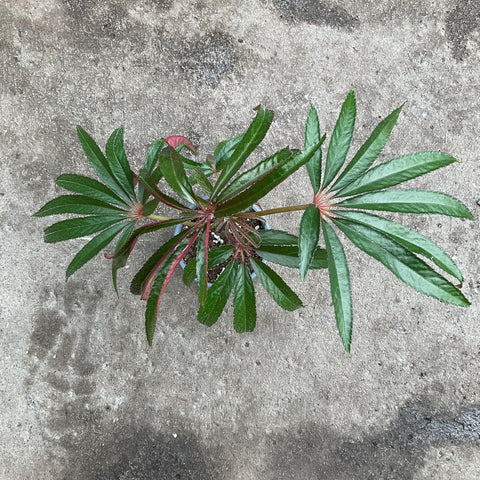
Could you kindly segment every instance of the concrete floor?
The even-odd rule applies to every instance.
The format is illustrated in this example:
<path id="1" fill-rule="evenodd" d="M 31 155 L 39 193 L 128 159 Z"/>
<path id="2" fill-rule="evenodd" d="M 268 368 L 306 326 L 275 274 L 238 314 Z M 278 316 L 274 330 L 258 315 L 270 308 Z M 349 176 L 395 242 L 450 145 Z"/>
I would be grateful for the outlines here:
<path id="1" fill-rule="evenodd" d="M 382 158 L 423 150 L 443 150 L 457 157 L 460 162 L 411 182 L 409 186 L 440 190 L 458 197 L 479 217 L 480 169 L 478 142 L 480 135 L 480 0 L 401 1 L 305 0 L 190 0 L 0 0 L 0 131 L 1 285 L 0 480 L 101 480 L 192 479 L 232 480 L 321 479 L 480 479 L 479 223 L 443 217 L 402 217 L 403 221 L 438 242 L 457 262 L 465 277 L 463 291 L 473 304 L 469 309 L 448 306 L 414 292 L 353 247 L 346 247 L 352 276 L 355 316 L 352 355 L 346 356 L 336 330 L 326 271 L 311 272 L 305 284 L 292 274 L 289 281 L 307 306 L 293 313 L 282 312 L 262 291 L 257 297 L 258 325 L 253 334 L 236 335 L 229 314 L 209 329 L 195 322 L 197 299 L 176 274 L 164 299 L 153 349 L 144 340 L 142 302 L 128 293 L 129 278 L 153 247 L 153 239 L 143 244 L 120 277 L 120 300 L 111 288 L 109 260 L 89 264 L 64 283 L 65 268 L 85 240 L 45 245 L 41 234 L 51 220 L 31 218 L 31 214 L 60 191 L 53 182 L 59 173 L 91 174 L 76 137 L 75 126 L 80 123 L 102 146 L 116 126 L 125 125 L 127 153 L 138 167 L 155 139 L 176 133 L 191 137 L 204 157 L 223 139 L 243 131 L 252 118 L 252 108 L 260 103 L 276 111 L 276 119 L 260 151 L 264 155 L 286 145 L 302 146 L 304 124 L 310 101 L 316 103 L 324 131 L 331 133 L 341 103 L 351 88 L 357 89 L 358 113 L 355 147 L 359 147 L 378 121 L 401 103 L 407 102 Z M 311 198 L 304 173 L 298 173 L 261 203 L 265 209 Z M 295 233 L 300 216 L 285 216 Z"/>

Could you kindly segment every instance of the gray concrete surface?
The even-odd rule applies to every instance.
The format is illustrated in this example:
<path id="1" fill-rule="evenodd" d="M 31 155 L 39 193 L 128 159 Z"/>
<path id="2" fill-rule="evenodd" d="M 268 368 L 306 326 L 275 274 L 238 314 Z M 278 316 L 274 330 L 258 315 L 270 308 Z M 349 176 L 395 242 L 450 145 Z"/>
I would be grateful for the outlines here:
<path id="1" fill-rule="evenodd" d="M 85 241 L 46 246 L 41 237 L 49 219 L 31 219 L 31 213 L 58 193 L 53 180 L 61 172 L 91 173 L 75 136 L 75 124 L 81 124 L 103 145 L 111 130 L 124 124 L 129 157 L 139 166 L 151 142 L 164 135 L 183 134 L 191 137 L 205 156 L 217 142 L 243 130 L 252 118 L 252 107 L 260 103 L 276 111 L 276 120 L 261 149 L 264 154 L 285 145 L 300 146 L 310 100 L 317 105 L 324 130 L 331 133 L 342 99 L 355 87 L 359 112 L 355 145 L 359 146 L 381 117 L 403 102 L 407 102 L 383 157 L 430 149 L 448 151 L 462 162 L 410 183 L 414 187 L 436 189 L 458 196 L 478 217 L 480 192 L 479 146 L 480 4 L 478 0 L 403 1 L 305 0 L 198 0 L 0 0 L 0 127 L 1 283 L 0 472 L 1 480 L 152 479 L 272 480 L 277 479 L 480 479 L 479 223 L 439 217 L 402 218 L 436 241 L 457 261 L 466 279 L 463 290 L 473 304 L 469 309 L 451 307 L 413 292 L 352 246 L 347 249 L 352 275 L 355 315 L 352 355 L 346 356 L 336 331 L 326 272 L 313 272 L 304 284 L 290 274 L 290 282 L 307 305 L 295 313 L 284 313 L 263 292 L 258 297 L 258 327 L 253 334 L 236 335 L 228 315 L 210 330 L 195 322 L 196 299 L 176 275 L 164 300 L 154 347 L 148 349 L 143 332 L 143 303 L 128 294 L 129 276 L 153 247 L 152 239 L 139 248 L 119 282 L 123 296 L 118 301 L 110 284 L 109 261 L 87 265 L 65 284 L 63 275 L 72 255 Z M 305 177 L 299 173 L 262 203 L 270 208 L 310 198 Z M 286 217 L 295 232 L 300 218 L 293 214 Z"/>

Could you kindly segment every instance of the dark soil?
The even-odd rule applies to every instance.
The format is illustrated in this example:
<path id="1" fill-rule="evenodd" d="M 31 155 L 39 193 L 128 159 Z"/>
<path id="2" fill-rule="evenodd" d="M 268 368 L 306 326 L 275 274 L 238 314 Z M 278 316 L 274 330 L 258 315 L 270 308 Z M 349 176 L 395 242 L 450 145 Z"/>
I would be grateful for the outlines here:
<path id="1" fill-rule="evenodd" d="M 232 244 L 222 231 L 218 234 L 213 231 L 210 231 L 208 246 L 209 252 L 223 245 Z M 208 270 L 207 275 L 207 279 L 209 283 L 213 283 L 220 275 L 231 260 L 229 259 Z M 244 221 L 249 225 L 257 230 L 265 230 L 265 223 L 255 218 L 249 218 Z M 183 259 L 186 265 L 196 256 L 197 245 L 198 241 L 195 241 L 190 249 L 186 253 Z M 257 258 L 261 258 L 257 255 L 253 255 Z M 250 269 L 252 271 L 251 266 Z"/>

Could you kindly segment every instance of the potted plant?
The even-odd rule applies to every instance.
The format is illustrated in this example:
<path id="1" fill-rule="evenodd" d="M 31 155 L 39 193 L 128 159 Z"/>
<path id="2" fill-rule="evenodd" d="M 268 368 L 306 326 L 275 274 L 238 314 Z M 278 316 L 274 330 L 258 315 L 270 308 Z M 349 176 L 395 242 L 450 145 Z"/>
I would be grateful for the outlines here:
<path id="1" fill-rule="evenodd" d="M 80 175 L 61 174 L 55 183 L 75 194 L 58 196 L 33 215 L 39 217 L 58 214 L 77 214 L 83 216 L 59 221 L 45 229 L 45 242 L 52 243 L 96 234 L 75 256 L 67 268 L 67 278 L 117 238 L 113 252 L 105 257 L 112 259 L 112 276 L 115 289 L 118 268 L 124 267 L 139 237 L 167 227 L 182 225 L 176 234 L 157 249 L 132 279 L 130 290 L 146 301 L 145 325 L 148 342 L 152 343 L 161 298 L 176 268 L 187 259 L 182 279 L 188 284 L 197 279 L 199 304 L 198 321 L 210 327 L 218 320 L 233 290 L 234 327 L 237 332 L 253 331 L 256 323 L 255 292 L 251 272 L 281 308 L 291 311 L 302 306 L 302 302 L 271 266 L 276 264 L 297 269 L 303 281 L 309 269 L 328 268 L 331 292 L 338 329 L 346 351 L 350 350 L 352 327 L 352 303 L 349 271 L 344 249 L 335 230 L 341 231 L 356 246 L 382 263 L 404 282 L 420 292 L 451 304 L 468 307 L 469 303 L 457 286 L 436 271 L 441 270 L 461 283 L 462 275 L 450 257 L 434 243 L 417 232 L 370 211 L 379 211 L 445 215 L 474 219 L 467 207 L 457 199 L 442 193 L 423 190 L 390 188 L 456 161 L 452 156 L 441 152 L 425 152 L 403 155 L 374 165 L 399 116 L 402 106 L 383 119 L 353 157 L 347 161 L 356 115 L 355 95 L 352 90 L 345 99 L 331 137 L 325 159 L 321 148 L 326 136 L 321 133 L 316 108 L 312 105 L 306 121 L 304 146 L 300 149 L 284 148 L 239 174 L 240 168 L 263 139 L 273 119 L 273 111 L 257 106 L 256 115 L 246 132 L 218 144 L 213 155 L 199 163 L 181 154 L 184 148 L 196 151 L 186 137 L 174 136 L 155 142 L 139 172 L 133 173 L 124 151 L 122 127 L 115 130 L 107 141 L 105 156 L 92 138 L 79 126 L 77 132 L 81 145 L 99 180 Z M 312 200 L 309 204 L 280 206 L 258 212 L 251 210 L 252 206 L 302 166 L 306 167 L 312 190 Z M 264 217 L 288 211 L 303 211 L 298 237 L 287 231 L 263 229 Z M 175 212 L 168 215 L 154 213 L 159 205 Z"/>

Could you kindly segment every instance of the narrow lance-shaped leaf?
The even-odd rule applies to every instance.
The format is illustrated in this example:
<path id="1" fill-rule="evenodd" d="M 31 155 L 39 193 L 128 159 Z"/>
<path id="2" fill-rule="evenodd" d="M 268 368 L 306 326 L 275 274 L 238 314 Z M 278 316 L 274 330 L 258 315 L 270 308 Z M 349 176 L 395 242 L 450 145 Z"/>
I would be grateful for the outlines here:
<path id="1" fill-rule="evenodd" d="M 208 268 L 209 270 L 215 266 L 229 259 L 231 256 L 234 248 L 233 245 L 223 245 L 209 251 L 208 260 Z M 186 285 L 190 285 L 196 278 L 197 273 L 196 272 L 196 258 L 192 258 L 184 268 L 183 281 Z"/>
<path id="2" fill-rule="evenodd" d="M 159 203 L 159 201 L 155 199 L 146 202 L 143 206 L 142 214 L 144 217 L 148 217 L 149 215 L 153 214 Z M 146 190 L 144 193 L 147 194 Z"/>
<path id="3" fill-rule="evenodd" d="M 114 176 L 107 160 L 98 146 L 88 133 L 79 126 L 77 126 L 77 134 L 83 149 L 88 160 L 97 174 L 100 180 L 119 197 L 128 203 L 130 203 L 131 199 L 127 193 Z"/>
<path id="4" fill-rule="evenodd" d="M 123 140 L 123 126 L 115 130 L 108 139 L 106 146 L 106 155 L 111 171 L 121 186 L 127 193 L 132 200 L 135 200 L 133 178 L 129 163 L 125 152 Z"/>
<path id="5" fill-rule="evenodd" d="M 198 237 L 200 233 L 199 229 L 189 240 L 185 248 L 179 253 L 172 254 L 166 262 L 161 268 L 154 282 L 147 301 L 147 306 L 145 315 L 147 339 L 151 347 L 157 317 L 162 296 L 174 272 L 180 263 L 183 257 Z"/>
<path id="6" fill-rule="evenodd" d="M 344 218 L 355 221 L 374 228 L 388 235 L 393 239 L 403 245 L 411 251 L 415 253 L 420 254 L 432 261 L 446 272 L 457 278 L 461 283 L 463 279 L 461 272 L 451 258 L 439 247 L 433 242 L 419 233 L 388 219 L 364 212 L 346 211 L 337 212 Z"/>
<path id="7" fill-rule="evenodd" d="M 234 285 L 237 274 L 238 264 L 236 261 L 231 261 L 213 284 L 208 290 L 207 299 L 204 305 L 199 308 L 197 320 L 201 323 L 208 326 L 213 325 L 219 318 L 226 304 Z"/>
<path id="8" fill-rule="evenodd" d="M 223 202 L 242 192 L 244 190 L 254 184 L 259 180 L 279 167 L 298 153 L 298 150 L 292 150 L 287 148 L 280 151 L 260 162 L 254 167 L 238 176 L 222 191 L 218 198 L 218 202 Z"/>
<path id="9" fill-rule="evenodd" d="M 474 219 L 473 215 L 463 203 L 455 198 L 443 193 L 424 190 L 406 189 L 389 190 L 362 194 L 339 202 L 338 205 L 343 207 L 408 213 L 427 214 L 438 214 L 469 219 Z"/>
<path id="10" fill-rule="evenodd" d="M 168 206 L 178 209 L 182 210 L 188 208 L 173 198 L 165 194 L 159 190 L 156 184 L 157 183 L 151 174 L 145 169 L 141 169 L 138 175 L 138 180 L 143 186 L 154 198 Z"/>
<path id="11" fill-rule="evenodd" d="M 211 165 L 207 162 L 198 162 L 194 160 L 188 158 L 180 154 L 178 154 L 179 157 L 182 161 L 183 166 L 185 170 L 192 170 L 199 169 L 207 176 L 211 175 L 213 172 Z M 177 149 L 175 149 L 178 153 Z"/>
<path id="12" fill-rule="evenodd" d="M 290 175 L 297 170 L 309 160 L 318 148 L 320 148 L 321 143 L 310 147 L 303 151 L 299 152 L 259 180 L 253 185 L 238 195 L 228 200 L 217 208 L 217 215 L 229 215 L 244 210 L 264 196 Z"/>
<path id="13" fill-rule="evenodd" d="M 171 254 L 159 270 L 151 289 L 147 302 L 145 314 L 145 327 L 147 340 L 150 346 L 152 346 L 158 312 L 159 299 L 160 291 L 164 285 L 165 279 L 172 264 L 175 259 L 175 254 Z"/>
<path id="14" fill-rule="evenodd" d="M 184 219 L 180 218 L 166 220 L 153 222 L 142 226 L 134 230 L 128 237 L 121 247 L 116 250 L 114 255 L 110 257 L 116 259 L 117 257 L 126 259 L 129 255 L 138 239 L 138 237 L 144 234 L 151 233 L 167 227 L 174 226 L 178 224 L 183 223 Z M 122 260 L 118 261 L 119 268 L 123 267 Z M 113 264 L 116 264 L 115 259 Z"/>
<path id="15" fill-rule="evenodd" d="M 343 196 L 356 195 L 362 193 L 378 190 L 393 186 L 425 174 L 455 162 L 455 158 L 447 154 L 440 152 L 422 152 L 402 156 L 376 166 L 366 172 L 339 192 L 336 197 Z"/>
<path id="16" fill-rule="evenodd" d="M 171 238 L 156 251 L 145 263 L 132 280 L 130 287 L 131 294 L 140 295 L 144 289 L 146 281 L 174 250 L 177 245 L 181 248 L 181 243 L 191 231 L 190 229 L 186 231 L 183 231 Z"/>
<path id="17" fill-rule="evenodd" d="M 300 273 L 302 281 L 304 280 L 310 267 L 319 238 L 320 220 L 320 213 L 316 205 L 310 204 L 304 212 L 300 225 L 299 236 L 299 241 Z"/>
<path id="18" fill-rule="evenodd" d="M 191 230 L 187 230 L 181 238 L 174 247 L 170 249 L 167 253 L 168 254 L 175 250 L 178 250 L 183 243 L 184 240 L 188 241 L 186 248 L 181 247 L 182 249 L 178 255 L 178 253 L 172 265 L 172 273 L 180 263 L 187 251 L 198 237 L 201 232 L 201 230 L 197 228 L 199 227 L 199 222 L 195 226 L 191 227 Z M 141 298 L 145 301 L 149 296 L 153 281 L 155 277 L 155 273 L 158 267 L 164 262 L 166 257 L 159 260 L 158 265 L 154 268 L 146 279 L 143 290 Z M 190 236 L 190 231 L 195 233 Z M 168 280 L 170 277 L 170 272 L 167 278 Z M 162 294 L 163 290 L 160 293 Z"/>
<path id="19" fill-rule="evenodd" d="M 130 238 L 135 227 L 136 221 L 130 221 L 128 225 L 124 229 L 118 239 L 113 256 L 107 256 L 107 258 L 112 258 L 112 280 L 115 291 L 118 296 L 117 279 L 117 271 L 125 266 L 136 242 L 135 241 L 130 244 L 130 248 L 126 249 L 123 248 Z"/>
<path id="20" fill-rule="evenodd" d="M 199 204 L 189 182 L 181 159 L 175 149 L 170 147 L 166 147 L 159 156 L 159 164 L 165 179 L 172 189 L 183 198 L 193 204 Z"/>
<path id="21" fill-rule="evenodd" d="M 119 224 L 111 226 L 93 238 L 79 251 L 67 267 L 66 276 L 67 279 L 76 271 L 99 253 L 102 249 L 108 245 L 121 230 L 127 226 L 129 222 L 123 222 Z"/>
<path id="22" fill-rule="evenodd" d="M 254 330 L 256 323 L 256 308 L 254 287 L 249 268 L 245 263 L 241 263 L 238 268 L 237 278 L 235 284 L 234 298 L 233 302 L 234 310 L 234 328 L 238 333 L 249 332 Z"/>
<path id="23" fill-rule="evenodd" d="M 295 268 L 300 268 L 300 260 L 298 247 L 293 245 L 281 246 L 282 245 L 266 246 L 262 246 L 255 251 L 260 257 L 270 262 L 278 264 L 286 267 Z M 326 250 L 318 247 L 314 251 L 313 256 L 309 268 L 312 269 L 322 269 L 328 267 L 327 260 Z"/>
<path id="24" fill-rule="evenodd" d="M 152 173 L 156 166 L 158 161 L 158 156 L 161 150 L 165 144 L 165 140 L 162 139 L 155 142 L 155 143 L 151 148 L 142 166 L 147 172 Z M 141 199 L 142 205 L 147 201 L 149 196 L 149 192 L 145 190 L 142 184 L 139 184 L 137 188 L 138 188 L 138 198 Z M 159 169 L 157 177 L 155 181 L 157 184 L 162 175 L 160 169 Z"/>
<path id="25" fill-rule="evenodd" d="M 61 214 L 100 215 L 114 215 L 118 213 L 126 213 L 125 211 L 102 201 L 81 195 L 62 195 L 48 202 L 32 216 L 38 217 L 42 217 Z"/>
<path id="26" fill-rule="evenodd" d="M 321 139 L 321 134 L 319 121 L 316 109 L 312 103 L 306 122 L 304 147 L 307 148 L 312 145 L 319 143 Z M 307 169 L 314 193 L 319 191 L 321 185 L 322 153 L 321 149 L 318 149 L 312 157 L 306 164 Z"/>
<path id="27" fill-rule="evenodd" d="M 323 187 L 327 187 L 335 177 L 343 165 L 350 147 L 355 125 L 356 111 L 356 103 L 353 89 L 348 95 L 342 106 L 340 114 L 333 131 L 329 146 L 326 160 L 324 177 L 322 182 Z"/>
<path id="28" fill-rule="evenodd" d="M 401 280 L 411 287 L 420 292 L 445 302 L 460 306 L 469 306 L 469 302 L 459 290 L 406 248 L 386 235 L 365 225 L 346 220 L 336 219 L 335 223 L 356 246 L 383 264 Z"/>
<path id="29" fill-rule="evenodd" d="M 45 229 L 44 236 L 44 241 L 47 243 L 54 243 L 58 242 L 86 236 L 104 229 L 125 219 L 124 215 L 118 215 L 116 216 L 95 216 L 83 217 L 65 220 L 55 223 Z"/>
<path id="30" fill-rule="evenodd" d="M 297 309 L 302 306 L 302 302 L 289 286 L 285 283 L 281 277 L 269 267 L 260 261 L 252 257 L 250 261 L 255 273 L 259 279 L 262 285 L 280 307 L 288 311 L 292 311 Z"/>
<path id="31" fill-rule="evenodd" d="M 322 221 L 322 227 L 326 245 L 331 294 L 339 333 L 346 351 L 350 354 L 353 320 L 353 312 L 350 281 L 350 276 L 347 261 L 343 247 L 332 227 L 327 222 Z"/>
<path id="32" fill-rule="evenodd" d="M 208 196 L 210 196 L 213 190 L 213 186 L 212 185 L 203 171 L 198 167 L 196 167 L 192 172 L 190 179 L 189 178 L 189 183 L 192 184 L 191 178 L 192 179 L 197 183 L 198 183 Z"/>
<path id="33" fill-rule="evenodd" d="M 217 181 L 214 186 L 212 194 L 212 200 L 216 200 L 217 194 L 225 187 L 228 182 L 239 169 L 250 154 L 259 144 L 263 140 L 273 119 L 273 112 L 260 107 L 255 118 L 245 134 L 237 145 L 233 153 L 225 164 Z"/>
<path id="34" fill-rule="evenodd" d="M 200 237 L 197 245 L 196 264 L 196 271 L 198 282 L 198 292 L 200 305 L 204 305 L 206 301 L 208 288 L 207 285 L 208 255 L 208 245 L 210 230 L 210 221 L 205 226 Z"/>
<path id="35" fill-rule="evenodd" d="M 371 135 L 367 140 L 360 148 L 345 168 L 333 185 L 331 189 L 336 190 L 343 188 L 370 167 L 382 150 L 386 143 L 404 105 L 402 105 L 379 123 Z"/>
<path id="36" fill-rule="evenodd" d="M 222 169 L 227 161 L 229 160 L 235 150 L 237 146 L 242 140 L 245 134 L 242 133 L 229 140 L 226 140 L 219 143 L 214 152 L 214 163 L 215 167 L 218 171 Z"/>
<path id="37" fill-rule="evenodd" d="M 123 207 L 129 205 L 110 189 L 103 184 L 94 179 L 84 176 L 73 174 L 61 174 L 56 180 L 57 185 L 68 190 L 76 193 L 80 193 L 84 195 L 104 202 L 111 203 Z"/>
<path id="38" fill-rule="evenodd" d="M 286 245 L 298 245 L 298 237 L 287 232 L 285 232 L 280 230 L 270 229 L 268 230 L 260 230 L 259 232 L 262 238 L 261 246 Z"/>

